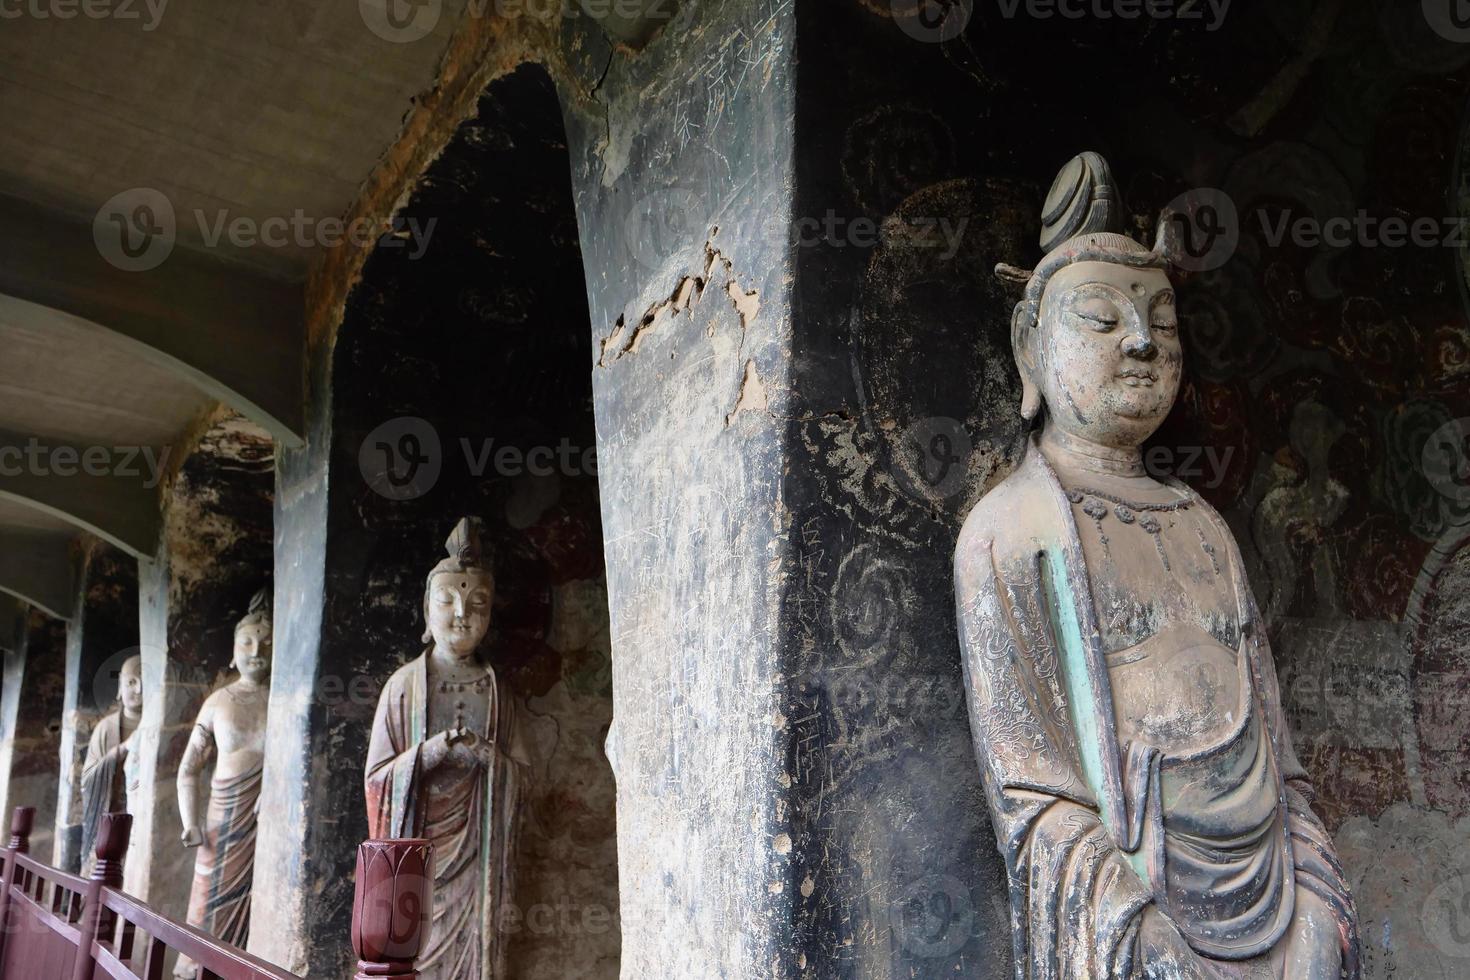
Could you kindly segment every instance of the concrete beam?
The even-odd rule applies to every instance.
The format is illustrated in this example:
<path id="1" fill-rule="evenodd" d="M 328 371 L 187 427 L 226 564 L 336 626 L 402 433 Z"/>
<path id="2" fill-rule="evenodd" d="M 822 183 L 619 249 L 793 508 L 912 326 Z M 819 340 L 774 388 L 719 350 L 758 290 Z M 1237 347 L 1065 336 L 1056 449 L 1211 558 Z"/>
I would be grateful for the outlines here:
<path id="1" fill-rule="evenodd" d="M 67 537 L 53 533 L 33 532 L 9 528 L 0 528 L 0 593 L 7 594 L 0 597 L 0 623 L 6 622 L 7 602 L 22 601 L 57 619 L 70 619 L 74 581 L 74 565 Z"/>
<path id="2" fill-rule="evenodd" d="M 129 272 L 106 259 L 93 237 L 93 222 L 53 212 L 18 198 L 0 195 L 0 229 L 15 246 L 0 253 L 0 293 L 72 314 L 110 336 L 128 341 L 139 355 L 179 376 L 262 426 L 283 445 L 299 446 L 303 422 L 304 300 L 302 286 L 269 279 L 187 247 L 174 247 L 156 268 Z"/>
<path id="3" fill-rule="evenodd" d="M 86 459 L 84 448 L 0 430 L 0 486 L 0 499 L 11 500 L 62 520 L 99 537 L 137 558 L 150 557 L 156 549 L 161 519 L 158 484 L 162 462 L 156 454 L 151 464 L 144 455 L 126 464 L 126 470 L 88 473 L 80 462 Z M 68 456 L 60 450 L 70 450 L 74 464 L 68 464 L 60 474 L 54 464 Z M 34 445 L 46 450 L 40 453 L 29 452 Z M 39 459 L 42 463 L 32 466 L 31 459 Z M 20 457 L 10 450 L 20 450 Z"/>

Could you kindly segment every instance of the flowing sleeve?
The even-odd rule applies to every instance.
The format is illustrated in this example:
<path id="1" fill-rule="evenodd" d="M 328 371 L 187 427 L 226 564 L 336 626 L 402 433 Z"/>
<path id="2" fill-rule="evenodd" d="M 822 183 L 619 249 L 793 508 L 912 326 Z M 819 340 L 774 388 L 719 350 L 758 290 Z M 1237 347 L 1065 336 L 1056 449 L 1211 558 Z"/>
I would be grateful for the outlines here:
<path id="1" fill-rule="evenodd" d="M 407 688 L 398 674 L 391 678 L 380 696 L 373 724 L 365 773 L 365 795 L 370 836 L 380 839 L 412 838 L 421 834 L 416 806 L 421 770 L 421 743 L 413 742 L 408 720 L 411 714 Z"/>
<path id="2" fill-rule="evenodd" d="M 1152 895 L 1103 827 L 1096 798 L 1083 780 L 1077 740 L 1062 687 L 1040 552 L 1009 559 L 1003 575 L 996 565 L 994 540 L 964 535 L 955 559 L 956 594 L 972 733 L 994 827 L 1007 870 L 1017 980 L 1121 980 L 1135 976 L 1143 914 L 1152 901 Z"/>
<path id="3" fill-rule="evenodd" d="M 1297 883 L 1317 895 L 1331 911 L 1338 924 L 1345 971 L 1349 980 L 1356 980 L 1361 974 L 1356 909 L 1347 880 L 1330 835 L 1312 807 L 1315 791 L 1295 751 L 1286 721 L 1272 651 L 1253 598 L 1247 588 L 1245 601 L 1252 674 L 1265 710 L 1281 773 L 1286 787 L 1287 823 Z"/>

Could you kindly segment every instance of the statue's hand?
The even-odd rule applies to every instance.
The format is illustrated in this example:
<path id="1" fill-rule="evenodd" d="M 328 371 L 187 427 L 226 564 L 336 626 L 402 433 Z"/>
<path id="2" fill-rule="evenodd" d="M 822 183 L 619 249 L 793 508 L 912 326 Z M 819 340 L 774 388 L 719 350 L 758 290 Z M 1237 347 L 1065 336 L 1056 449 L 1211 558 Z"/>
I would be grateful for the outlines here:
<path id="1" fill-rule="evenodd" d="M 463 741 L 459 744 L 463 746 L 467 754 L 467 760 L 489 768 L 494 762 L 494 743 L 474 732 L 466 729 Z"/>
<path id="2" fill-rule="evenodd" d="M 454 730 L 441 732 L 426 740 L 421 751 L 421 762 L 425 769 L 433 769 L 441 765 L 448 756 L 454 741 Z"/>
<path id="3" fill-rule="evenodd" d="M 451 753 L 457 765 L 468 768 L 480 765 L 489 765 L 493 758 L 492 745 L 475 732 L 467 728 L 456 729 L 457 737 L 452 740 Z"/>
<path id="4" fill-rule="evenodd" d="M 184 847 L 189 848 L 199 847 L 202 843 L 203 837 L 200 827 L 196 825 L 185 827 L 181 835 L 181 841 Z"/>

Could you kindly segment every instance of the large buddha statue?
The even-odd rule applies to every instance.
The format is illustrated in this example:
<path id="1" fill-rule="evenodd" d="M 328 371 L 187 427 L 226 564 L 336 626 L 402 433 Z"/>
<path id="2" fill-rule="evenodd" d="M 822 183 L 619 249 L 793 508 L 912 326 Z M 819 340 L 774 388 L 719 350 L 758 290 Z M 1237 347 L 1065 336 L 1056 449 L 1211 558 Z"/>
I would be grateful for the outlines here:
<path id="1" fill-rule="evenodd" d="M 1355 910 L 1331 841 L 1311 807 L 1313 795 L 1286 728 L 1272 656 L 1232 535 L 1218 514 L 1186 485 L 1146 474 L 1139 447 L 1166 418 L 1181 383 L 1181 329 L 1165 256 L 1109 228 L 1120 209 L 1105 161 L 1089 152 L 1068 163 L 1045 202 L 1042 261 L 1034 270 L 998 269 L 1026 286 L 1012 318 L 1012 345 L 1023 383 L 1023 416 L 1038 423 L 1020 467 L 979 502 L 964 524 L 955 557 L 956 595 L 972 729 L 997 840 L 1008 872 L 1016 977 L 1025 980 L 1252 978 L 1327 980 L 1360 975 Z"/>
<path id="2" fill-rule="evenodd" d="M 374 838 L 427 838 L 434 843 L 434 886 L 430 934 L 416 965 L 422 980 L 490 980 L 505 977 L 505 912 L 513 897 L 514 852 L 522 786 L 531 768 L 513 699 L 501 685 L 494 669 L 480 658 L 480 647 L 490 625 L 495 583 L 492 568 L 482 553 L 478 518 L 461 519 L 446 543 L 448 554 L 428 575 L 423 602 L 428 648 L 394 673 L 380 694 L 367 760 L 365 786 L 369 831 Z"/>
<path id="3" fill-rule="evenodd" d="M 187 922 L 234 946 L 245 946 L 249 931 L 256 836 L 263 771 L 272 646 L 272 625 L 267 589 L 254 596 L 245 616 L 235 626 L 232 664 L 239 676 L 207 698 L 198 715 L 177 774 L 176 787 L 182 826 L 182 845 L 197 849 Z M 216 755 L 207 812 L 200 823 L 198 781 L 211 755 Z M 192 978 L 198 974 L 197 964 L 181 956 L 175 968 L 175 977 Z"/>

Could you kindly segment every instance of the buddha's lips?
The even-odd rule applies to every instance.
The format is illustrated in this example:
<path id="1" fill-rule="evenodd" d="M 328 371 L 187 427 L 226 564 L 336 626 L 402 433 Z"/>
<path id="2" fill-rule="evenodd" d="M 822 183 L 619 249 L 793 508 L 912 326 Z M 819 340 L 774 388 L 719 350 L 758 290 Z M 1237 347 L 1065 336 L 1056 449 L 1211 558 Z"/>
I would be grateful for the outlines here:
<path id="1" fill-rule="evenodd" d="M 1157 373 L 1138 369 L 1126 369 L 1118 373 L 1117 377 L 1121 379 L 1130 386 L 1152 386 L 1158 379 Z"/>

